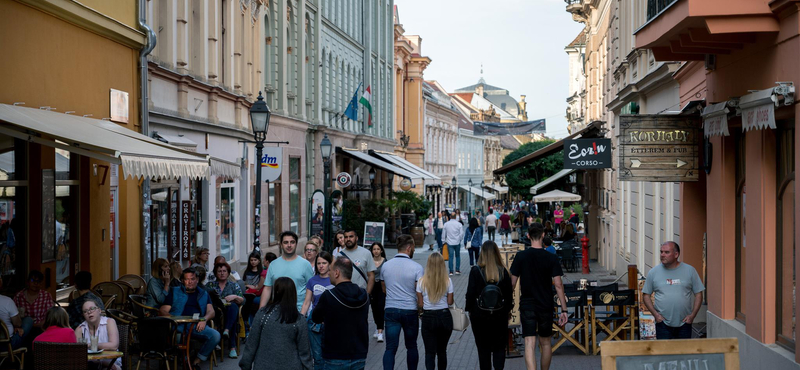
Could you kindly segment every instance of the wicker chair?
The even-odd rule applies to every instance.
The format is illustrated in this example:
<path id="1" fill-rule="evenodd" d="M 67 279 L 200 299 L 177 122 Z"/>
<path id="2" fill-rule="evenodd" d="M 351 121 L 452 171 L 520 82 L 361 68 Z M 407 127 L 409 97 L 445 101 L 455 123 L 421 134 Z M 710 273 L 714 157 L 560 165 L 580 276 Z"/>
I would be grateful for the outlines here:
<path id="1" fill-rule="evenodd" d="M 177 362 L 175 354 L 176 349 L 174 339 L 177 328 L 175 321 L 165 317 L 155 317 L 151 318 L 142 319 L 138 322 L 139 348 L 139 358 L 136 369 L 138 370 L 141 364 L 142 360 L 156 359 L 165 362 L 167 370 L 170 370 L 169 360 L 171 356 L 175 361 L 173 368 L 177 369 Z"/>
<path id="2" fill-rule="evenodd" d="M 88 369 L 88 346 L 84 343 L 65 343 L 35 342 L 35 349 L 37 354 L 34 359 L 34 370 L 67 370 Z"/>
<path id="3" fill-rule="evenodd" d="M 126 300 L 124 295 L 126 290 L 121 285 L 114 282 L 102 282 L 97 284 L 93 287 L 93 291 L 96 291 L 104 302 L 112 296 L 116 296 L 116 299 L 112 303 L 113 307 L 106 305 L 106 309 L 115 308 L 124 308 L 124 303 Z"/>
<path id="4" fill-rule="evenodd" d="M 117 281 L 123 281 L 129 283 L 136 291 L 130 294 L 144 294 L 146 291 L 146 282 L 141 276 L 133 274 L 128 274 L 120 277 Z"/>
<path id="5" fill-rule="evenodd" d="M 130 331 L 130 326 L 117 320 L 117 326 L 118 330 L 119 340 L 118 350 L 123 353 L 122 362 L 122 370 L 131 370 L 131 359 L 129 351 Z"/>
<path id="6" fill-rule="evenodd" d="M 119 280 L 113 282 L 117 284 L 122 288 L 123 292 L 123 296 L 119 297 L 117 303 L 123 309 L 129 311 L 130 309 L 130 304 L 128 300 L 128 296 L 132 294 L 137 294 L 137 289 L 129 283 L 125 281 L 119 281 Z"/>
<path id="7" fill-rule="evenodd" d="M 6 326 L 7 325 L 1 324 L 2 330 L 0 330 L 0 369 L 8 358 L 11 364 L 19 361 L 19 368 L 24 370 L 24 364 L 25 354 L 27 351 L 27 347 L 23 347 L 13 350 L 11 344 L 10 335 Z"/>

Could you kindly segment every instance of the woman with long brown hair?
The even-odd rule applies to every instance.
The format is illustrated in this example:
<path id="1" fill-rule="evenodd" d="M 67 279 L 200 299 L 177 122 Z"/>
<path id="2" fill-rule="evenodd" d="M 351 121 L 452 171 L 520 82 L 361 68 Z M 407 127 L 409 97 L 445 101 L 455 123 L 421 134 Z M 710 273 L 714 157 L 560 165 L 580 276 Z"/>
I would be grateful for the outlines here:
<path id="1" fill-rule="evenodd" d="M 507 326 L 508 315 L 513 306 L 513 297 L 510 274 L 504 266 L 498 247 L 493 241 L 487 241 L 481 246 L 477 266 L 471 268 L 466 295 L 466 309 L 469 313 L 479 358 L 479 370 L 491 370 L 493 365 L 495 370 L 503 369 L 505 360 L 505 345 L 507 338 Z M 488 309 L 478 304 L 478 300 L 487 284 L 497 285 L 500 289 L 503 300 L 497 310 Z"/>
<path id="2" fill-rule="evenodd" d="M 417 284 L 416 291 L 418 306 L 423 309 L 421 329 L 425 351 L 425 365 L 427 370 L 435 370 L 438 356 L 438 368 L 442 370 L 447 368 L 447 356 L 446 351 L 448 342 L 453 330 L 453 319 L 448 307 L 454 303 L 452 282 L 448 275 L 448 269 L 441 254 L 437 252 L 433 252 L 428 259 L 424 274 Z"/>

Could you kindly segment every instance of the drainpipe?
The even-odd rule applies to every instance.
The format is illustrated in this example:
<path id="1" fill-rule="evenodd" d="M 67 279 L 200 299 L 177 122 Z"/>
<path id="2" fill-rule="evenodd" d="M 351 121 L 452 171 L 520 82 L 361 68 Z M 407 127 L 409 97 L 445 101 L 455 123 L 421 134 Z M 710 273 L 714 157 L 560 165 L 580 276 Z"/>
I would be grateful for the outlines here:
<path id="1" fill-rule="evenodd" d="M 138 5 L 138 28 L 146 34 L 146 41 L 139 54 L 140 74 L 140 119 L 142 134 L 149 137 L 148 84 L 148 78 L 147 55 L 151 53 L 156 44 L 156 36 L 153 30 L 146 22 L 147 0 L 139 0 Z M 149 261 L 150 249 L 150 237 L 151 233 L 150 226 L 151 225 L 150 214 L 151 201 L 150 196 L 150 178 L 144 178 L 141 184 L 142 226 L 141 235 L 142 244 L 141 253 L 141 270 L 143 275 L 150 275 L 150 270 L 149 266 L 152 261 Z M 145 280 L 149 277 L 145 276 Z"/>

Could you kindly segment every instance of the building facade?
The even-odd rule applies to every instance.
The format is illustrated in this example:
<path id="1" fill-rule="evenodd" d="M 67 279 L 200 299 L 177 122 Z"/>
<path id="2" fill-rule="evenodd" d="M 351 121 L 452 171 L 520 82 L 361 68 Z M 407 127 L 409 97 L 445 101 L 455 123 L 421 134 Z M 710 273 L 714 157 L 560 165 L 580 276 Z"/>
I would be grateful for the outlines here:
<path id="1" fill-rule="evenodd" d="M 586 90 L 584 70 L 585 51 L 586 41 L 586 30 L 582 30 L 576 38 L 564 49 L 568 56 L 568 63 L 569 75 L 567 106 L 566 110 L 567 128 L 569 133 L 577 132 L 586 126 L 584 118 L 584 100 L 586 97 Z"/>
<path id="2" fill-rule="evenodd" d="M 438 176 L 449 184 L 453 178 L 457 176 L 456 163 L 459 115 L 452 103 L 451 98 L 437 81 L 425 81 L 423 86 L 424 104 L 423 108 L 425 129 L 425 169 Z M 441 201 L 436 204 L 443 204 Z"/>

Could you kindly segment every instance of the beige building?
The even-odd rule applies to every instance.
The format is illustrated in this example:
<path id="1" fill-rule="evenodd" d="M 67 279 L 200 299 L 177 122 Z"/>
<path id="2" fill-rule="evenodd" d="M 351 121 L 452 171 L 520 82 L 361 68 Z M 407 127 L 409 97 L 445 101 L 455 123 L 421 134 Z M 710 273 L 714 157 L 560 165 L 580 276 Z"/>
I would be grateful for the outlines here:
<path id="1" fill-rule="evenodd" d="M 586 79 L 584 73 L 585 45 L 586 47 L 586 31 L 584 28 L 570 44 L 565 47 L 565 51 L 568 56 L 569 79 L 568 86 L 569 95 L 566 100 L 567 104 L 566 113 L 567 129 L 570 134 L 578 131 L 584 128 L 587 123 L 584 118 L 585 111 L 584 106 L 584 102 L 586 98 Z"/>

